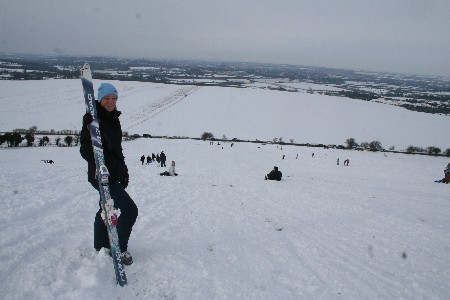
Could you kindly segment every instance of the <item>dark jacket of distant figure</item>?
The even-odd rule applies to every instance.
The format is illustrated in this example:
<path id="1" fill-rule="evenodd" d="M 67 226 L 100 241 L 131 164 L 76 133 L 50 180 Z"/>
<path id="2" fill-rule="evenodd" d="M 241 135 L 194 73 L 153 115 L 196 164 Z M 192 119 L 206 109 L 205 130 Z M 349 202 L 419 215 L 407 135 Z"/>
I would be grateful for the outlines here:
<path id="1" fill-rule="evenodd" d="M 450 163 L 449 163 L 444 171 L 444 179 L 443 177 L 442 182 L 447 183 L 449 183 L 450 181 Z"/>
<path id="2" fill-rule="evenodd" d="M 122 134 L 121 125 L 119 119 L 121 112 L 116 110 L 108 112 L 96 102 L 97 108 L 97 114 L 99 121 L 99 125 L 106 167 L 107 167 L 110 174 L 109 180 L 122 182 L 125 178 L 124 177 L 128 172 L 123 153 L 121 144 L 122 140 Z M 80 144 L 81 144 L 80 151 L 81 155 L 88 163 L 88 180 L 96 185 L 98 181 L 96 177 L 96 167 L 93 150 L 90 133 L 86 125 L 81 129 Z"/>
<path id="3" fill-rule="evenodd" d="M 274 180 L 281 181 L 282 175 L 282 174 L 277 168 L 276 170 L 272 170 L 268 175 L 267 173 L 267 179 L 270 180 Z"/>
<path id="4" fill-rule="evenodd" d="M 165 162 L 166 160 L 166 156 L 163 151 L 162 153 L 161 151 L 160 158 L 161 162 Z"/>

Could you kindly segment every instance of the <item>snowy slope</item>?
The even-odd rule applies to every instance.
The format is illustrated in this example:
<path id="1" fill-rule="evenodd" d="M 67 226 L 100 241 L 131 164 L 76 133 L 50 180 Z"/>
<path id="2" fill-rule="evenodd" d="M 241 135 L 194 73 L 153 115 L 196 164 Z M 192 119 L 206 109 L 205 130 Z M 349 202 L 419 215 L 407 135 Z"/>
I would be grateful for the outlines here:
<path id="1" fill-rule="evenodd" d="M 0 195 L 2 210 L 0 217 L 0 259 L 2 272 L 0 276 L 0 299 L 320 299 L 446 299 L 450 290 L 450 248 L 448 185 L 434 183 L 433 179 L 440 178 L 447 159 L 441 158 L 375 153 L 286 146 L 281 150 L 275 145 L 240 143 L 210 146 L 210 142 L 140 139 L 123 144 L 131 176 L 129 192 L 139 207 L 139 216 L 130 240 L 130 247 L 135 263 L 126 268 L 129 284 L 126 288 L 115 287 L 112 263 L 106 253 L 94 254 L 92 235 L 93 220 L 97 207 L 98 195 L 86 180 L 86 165 L 79 156 L 77 148 L 40 148 L 2 149 L 0 157 L 2 168 Z M 141 155 L 162 150 L 166 152 L 169 160 L 176 160 L 178 177 L 162 177 L 157 174 L 163 170 L 154 164 L 142 166 L 138 160 Z M 281 182 L 264 181 L 263 177 L 276 163 L 285 177 Z M 54 159 L 55 165 L 45 164 L 39 159 Z M 344 158 L 350 158 L 350 167 L 341 166 Z M 335 164 L 339 156 L 341 165 Z"/>
<path id="2" fill-rule="evenodd" d="M 202 141 L 157 139 L 140 139 L 124 143 L 124 152 L 130 173 L 130 186 L 126 189 L 138 205 L 139 216 L 128 245 L 135 263 L 126 267 L 129 284 L 126 288 L 115 287 L 112 259 L 104 253 L 96 254 L 93 248 L 93 219 L 98 206 L 98 193 L 87 183 L 86 166 L 76 147 L 39 147 L 12 149 L 0 148 L 0 206 L 0 299 L 352 299 L 447 299 L 450 289 L 450 217 L 449 186 L 432 182 L 442 177 L 448 158 L 313 148 L 242 143 L 214 145 Z M 352 100 L 297 93 L 283 93 L 252 89 L 210 88 L 125 82 L 115 82 L 120 90 L 119 106 L 124 113 L 121 117 L 123 127 L 131 132 L 198 136 L 204 131 L 210 131 L 219 136 L 250 138 L 279 137 L 301 139 L 291 135 L 282 120 L 288 119 L 294 127 L 306 120 L 314 122 L 313 116 L 324 114 L 343 122 L 343 137 L 353 123 L 327 108 L 347 106 Z M 50 80 L 38 82 L 0 81 L 2 88 L 0 130 L 36 126 L 40 129 L 78 129 L 84 111 L 80 80 Z M 355 102 L 347 108 L 360 120 L 369 120 L 363 133 L 380 132 L 388 140 L 409 140 L 400 123 L 388 132 L 379 131 L 384 125 L 402 118 L 412 126 L 418 121 L 414 140 L 406 144 L 447 146 L 436 142 L 444 137 L 440 126 L 448 126 L 448 119 L 364 102 Z M 177 164 L 178 177 L 161 177 L 162 168 L 155 165 L 141 166 L 139 156 L 163 151 Z M 326 125 L 307 128 L 332 144 L 339 127 L 327 122 Z M 264 181 L 263 177 L 276 164 L 284 174 L 281 182 Z M 301 119 L 276 102 L 281 102 L 302 114 Z M 369 115 L 374 112 L 386 118 L 379 124 Z M 351 166 L 345 168 L 341 163 L 348 157 Z M 44 164 L 42 159 L 53 159 L 55 164 Z"/>

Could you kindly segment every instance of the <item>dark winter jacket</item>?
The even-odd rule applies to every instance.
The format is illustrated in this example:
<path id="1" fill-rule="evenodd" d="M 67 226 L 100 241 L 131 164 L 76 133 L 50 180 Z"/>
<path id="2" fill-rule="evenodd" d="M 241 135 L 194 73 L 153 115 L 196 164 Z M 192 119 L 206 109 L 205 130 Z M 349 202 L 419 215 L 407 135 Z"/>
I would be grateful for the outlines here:
<path id="1" fill-rule="evenodd" d="M 161 151 L 160 158 L 161 162 L 165 162 L 166 160 L 166 156 L 163 151 L 162 153 Z"/>
<path id="2" fill-rule="evenodd" d="M 102 143 L 105 161 L 106 166 L 110 174 L 109 180 L 123 182 L 128 174 L 128 170 L 124 158 L 121 145 L 122 139 L 122 134 L 121 125 L 119 119 L 121 112 L 115 110 L 111 112 L 108 112 L 96 102 L 97 106 L 97 112 L 101 134 Z M 90 133 L 87 126 L 83 125 L 81 132 L 80 141 L 81 146 L 80 149 L 81 156 L 88 162 L 88 180 L 95 184 L 98 182 L 96 178 L 96 167 Z"/>
<path id="3" fill-rule="evenodd" d="M 267 175 L 267 179 L 272 180 L 282 181 L 281 180 L 282 176 L 282 172 L 281 172 L 277 170 L 273 170 L 268 174 Z"/>

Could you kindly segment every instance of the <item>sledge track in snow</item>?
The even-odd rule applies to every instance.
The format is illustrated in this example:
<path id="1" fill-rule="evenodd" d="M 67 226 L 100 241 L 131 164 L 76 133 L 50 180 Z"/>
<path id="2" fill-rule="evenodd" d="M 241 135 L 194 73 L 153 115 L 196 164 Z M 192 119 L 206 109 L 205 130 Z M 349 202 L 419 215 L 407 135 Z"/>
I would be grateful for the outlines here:
<path id="1" fill-rule="evenodd" d="M 124 129 L 127 131 L 145 122 L 167 109 L 181 101 L 187 98 L 186 97 L 198 90 L 201 86 L 187 86 L 179 89 L 170 95 L 165 97 L 158 101 L 152 103 L 143 109 L 142 113 L 136 115 L 134 120 L 131 125 Z"/>

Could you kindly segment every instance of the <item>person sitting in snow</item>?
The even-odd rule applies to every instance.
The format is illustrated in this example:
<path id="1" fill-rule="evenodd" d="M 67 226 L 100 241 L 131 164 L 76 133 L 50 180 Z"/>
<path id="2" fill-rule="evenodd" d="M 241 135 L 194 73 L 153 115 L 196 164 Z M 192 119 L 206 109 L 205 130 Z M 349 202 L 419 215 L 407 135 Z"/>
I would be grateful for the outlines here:
<path id="1" fill-rule="evenodd" d="M 449 163 L 444 171 L 444 179 L 443 177 L 442 182 L 448 184 L 450 181 L 450 163 Z"/>
<path id="2" fill-rule="evenodd" d="M 265 176 L 265 180 L 275 180 L 280 181 L 282 177 L 282 172 L 279 171 L 277 166 L 274 166 L 274 168 L 270 173 Z"/>
<path id="3" fill-rule="evenodd" d="M 168 170 L 169 171 L 166 171 L 162 173 L 159 174 L 162 176 L 178 176 L 178 175 L 175 171 L 175 161 L 172 161 L 171 165 Z"/>
<path id="4" fill-rule="evenodd" d="M 54 164 L 54 161 L 52 160 L 41 160 L 45 163 Z"/>

